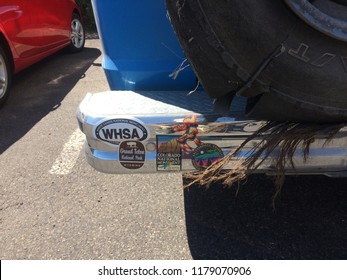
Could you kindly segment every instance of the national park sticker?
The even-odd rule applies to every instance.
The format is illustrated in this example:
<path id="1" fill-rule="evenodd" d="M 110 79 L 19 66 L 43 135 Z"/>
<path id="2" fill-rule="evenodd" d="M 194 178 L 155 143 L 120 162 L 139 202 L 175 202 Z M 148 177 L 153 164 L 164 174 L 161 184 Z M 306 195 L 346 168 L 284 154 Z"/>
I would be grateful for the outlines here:
<path id="1" fill-rule="evenodd" d="M 157 154 L 156 158 L 157 168 L 158 171 L 181 171 L 181 166 L 182 158 L 181 147 L 177 140 L 179 136 L 175 135 L 157 135 Z"/>
<path id="2" fill-rule="evenodd" d="M 122 166 L 128 169 L 137 169 L 141 168 L 144 164 L 145 162 L 145 158 L 146 154 L 144 146 L 141 142 L 135 141 L 125 141 L 120 144 L 119 149 L 119 160 Z"/>

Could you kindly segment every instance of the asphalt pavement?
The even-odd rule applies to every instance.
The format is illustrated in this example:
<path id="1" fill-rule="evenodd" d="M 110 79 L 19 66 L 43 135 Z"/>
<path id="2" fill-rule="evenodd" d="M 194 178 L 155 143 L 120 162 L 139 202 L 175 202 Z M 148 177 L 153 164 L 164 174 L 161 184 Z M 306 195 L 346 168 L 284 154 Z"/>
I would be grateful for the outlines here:
<path id="1" fill-rule="evenodd" d="M 122 175 L 112 175 L 99 173 L 89 166 L 85 158 L 83 148 L 83 134 L 79 132 L 75 116 L 77 107 L 87 93 L 109 90 L 101 65 L 100 40 L 89 39 L 83 52 L 73 55 L 62 52 L 56 54 L 22 72 L 15 77 L 12 92 L 8 102 L 0 111 L 0 259 L 347 259 L 347 179 L 318 176 L 287 177 L 274 209 L 272 203 L 275 190 L 271 178 L 261 175 L 254 175 L 238 187 L 226 188 L 216 184 L 207 189 L 199 185 L 183 190 L 182 174 Z"/>

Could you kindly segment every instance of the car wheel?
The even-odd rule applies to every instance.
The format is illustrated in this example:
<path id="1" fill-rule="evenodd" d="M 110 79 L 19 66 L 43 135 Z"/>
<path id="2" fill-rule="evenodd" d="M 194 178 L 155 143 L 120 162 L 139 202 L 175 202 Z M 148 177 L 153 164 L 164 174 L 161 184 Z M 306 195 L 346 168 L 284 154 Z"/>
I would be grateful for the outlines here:
<path id="1" fill-rule="evenodd" d="M 83 25 L 79 15 L 75 13 L 72 15 L 71 28 L 71 42 L 69 48 L 70 52 L 77 52 L 81 51 L 84 47 L 85 43 L 85 34 Z"/>
<path id="2" fill-rule="evenodd" d="M 346 80 L 347 68 L 347 0 L 316 1 L 300 0 L 241 0 L 214 0 L 166 0 L 168 11 L 178 38 L 185 53 L 206 91 L 212 98 L 223 98 L 227 95 L 239 94 L 248 98 L 248 112 L 250 117 L 259 119 L 316 122 L 347 121 L 347 84 Z"/>
<path id="3" fill-rule="evenodd" d="M 6 54 L 2 48 L 0 46 L 0 106 L 2 106 L 5 102 L 8 97 L 10 89 L 10 86 L 12 78 L 12 74 L 9 62 Z"/>

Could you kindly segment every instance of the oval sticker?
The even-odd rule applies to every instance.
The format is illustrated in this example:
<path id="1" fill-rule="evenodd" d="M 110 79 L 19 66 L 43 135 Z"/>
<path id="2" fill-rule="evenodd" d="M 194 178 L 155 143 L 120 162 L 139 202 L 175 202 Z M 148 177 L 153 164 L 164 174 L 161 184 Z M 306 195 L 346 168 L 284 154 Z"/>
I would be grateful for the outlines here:
<path id="1" fill-rule="evenodd" d="M 131 119 L 110 119 L 105 121 L 104 121 L 96 127 L 95 132 L 95 136 L 99 139 L 106 142 L 113 144 L 117 144 L 123 141 L 128 140 L 142 141 L 146 140 L 149 136 L 148 129 L 147 131 L 146 127 L 139 122 Z"/>

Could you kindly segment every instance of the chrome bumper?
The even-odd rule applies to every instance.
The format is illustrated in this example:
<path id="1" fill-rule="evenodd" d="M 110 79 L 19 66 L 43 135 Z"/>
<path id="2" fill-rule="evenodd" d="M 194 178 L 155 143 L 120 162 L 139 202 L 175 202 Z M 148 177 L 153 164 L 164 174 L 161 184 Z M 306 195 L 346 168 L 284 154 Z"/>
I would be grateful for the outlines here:
<path id="1" fill-rule="evenodd" d="M 195 93 L 189 96 L 184 92 L 151 92 L 111 91 L 92 94 L 88 93 L 78 108 L 77 117 L 81 130 L 86 136 L 86 143 L 85 150 L 87 159 L 90 165 L 100 172 L 121 174 L 127 173 L 184 172 L 203 168 L 215 160 L 232 151 L 263 124 L 262 122 L 243 119 L 244 103 L 242 99 L 235 101 L 232 105 L 228 117 L 224 117 L 214 114 L 212 100 L 204 93 Z M 290 164 L 286 168 L 286 174 L 322 174 L 335 177 L 347 177 L 347 127 L 343 127 L 328 144 L 323 134 L 311 144 L 308 158 L 304 161 L 302 149 L 297 149 L 293 158 L 295 171 Z M 271 173 L 274 165 L 274 160 L 271 156 L 254 172 L 261 173 Z M 225 167 L 232 170 L 234 161 L 246 156 L 248 151 L 257 143 L 255 139 Z"/>

